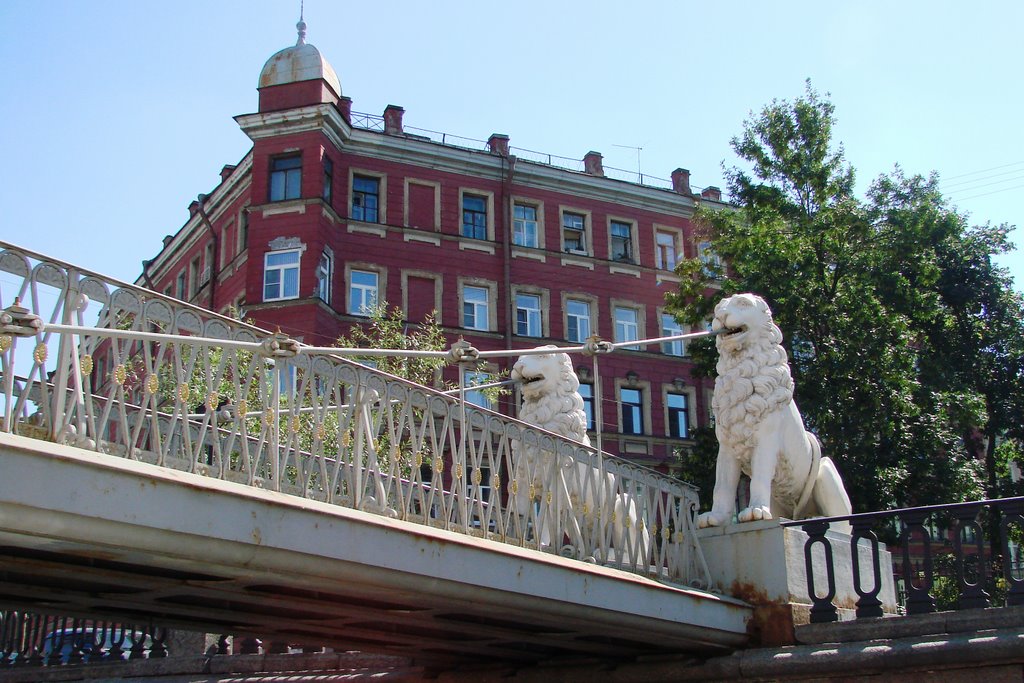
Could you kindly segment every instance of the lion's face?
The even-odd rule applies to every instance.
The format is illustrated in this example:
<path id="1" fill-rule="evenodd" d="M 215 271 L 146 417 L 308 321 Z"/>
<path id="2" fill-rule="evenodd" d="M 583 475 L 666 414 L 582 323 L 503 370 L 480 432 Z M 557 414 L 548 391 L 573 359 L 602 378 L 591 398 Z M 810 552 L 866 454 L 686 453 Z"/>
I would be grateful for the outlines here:
<path id="1" fill-rule="evenodd" d="M 766 302 L 759 296 L 748 293 L 731 296 L 719 302 L 715 309 L 712 325 L 712 331 L 728 330 L 716 337 L 716 346 L 721 353 L 742 351 L 749 342 L 762 334 L 766 330 L 770 330 L 773 324 L 771 312 Z"/>
<path id="2" fill-rule="evenodd" d="M 563 353 L 551 353 L 549 354 L 527 355 L 520 357 L 513 367 L 511 374 L 512 379 L 520 382 L 522 397 L 527 401 L 535 401 L 544 396 L 553 396 L 565 391 L 560 385 L 566 381 L 566 369 L 571 376 L 571 363 L 567 354 Z M 553 350 L 558 347 L 550 346 Z"/>

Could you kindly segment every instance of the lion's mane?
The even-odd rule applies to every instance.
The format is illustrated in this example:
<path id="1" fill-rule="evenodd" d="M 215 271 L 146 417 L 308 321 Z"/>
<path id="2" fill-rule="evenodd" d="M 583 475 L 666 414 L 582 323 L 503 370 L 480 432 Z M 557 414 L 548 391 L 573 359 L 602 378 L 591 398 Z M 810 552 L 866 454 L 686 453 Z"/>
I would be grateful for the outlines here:
<path id="1" fill-rule="evenodd" d="M 581 443 L 590 444 L 586 431 L 586 417 L 583 401 L 578 392 L 579 382 L 573 370 L 569 356 L 563 353 L 554 353 L 549 356 L 536 357 L 542 362 L 553 362 L 558 364 L 558 374 L 554 393 L 546 392 L 534 400 L 525 400 L 519 414 L 521 420 Z"/>
<path id="2" fill-rule="evenodd" d="M 721 353 L 717 365 L 717 377 L 712 404 L 716 419 L 716 434 L 719 440 L 733 447 L 741 462 L 749 462 L 754 444 L 754 434 L 763 416 L 793 400 L 793 384 L 786 351 L 781 345 L 782 331 L 774 324 L 770 308 L 759 298 L 756 305 L 763 318 L 761 325 L 750 330 L 753 339 L 748 341 L 740 351 L 733 353 L 724 351 L 721 336 L 715 341 Z"/>

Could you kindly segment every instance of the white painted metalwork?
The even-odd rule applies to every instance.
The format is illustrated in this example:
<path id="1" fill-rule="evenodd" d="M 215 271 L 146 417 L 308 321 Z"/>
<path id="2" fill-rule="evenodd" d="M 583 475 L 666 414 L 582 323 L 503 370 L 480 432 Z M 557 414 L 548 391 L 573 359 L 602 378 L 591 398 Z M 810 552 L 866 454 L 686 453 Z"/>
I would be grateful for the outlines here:
<path id="1" fill-rule="evenodd" d="M 313 352 L 295 341 L 134 286 L 0 242 L 0 303 L 6 314 L 0 325 L 2 430 L 347 507 L 543 551 L 585 558 L 665 580 L 709 587 L 709 576 L 694 533 L 697 491 L 680 481 L 463 401 L 464 390 L 454 397 L 337 356 Z M 557 456 L 517 465 L 511 447 L 513 441 Z M 636 510 L 636 534 L 616 534 L 615 508 Z M 513 503 L 524 487 L 534 504 L 525 511 Z M 567 495 L 572 505 L 541 504 Z M 567 463 L 535 473 L 547 463 Z"/>

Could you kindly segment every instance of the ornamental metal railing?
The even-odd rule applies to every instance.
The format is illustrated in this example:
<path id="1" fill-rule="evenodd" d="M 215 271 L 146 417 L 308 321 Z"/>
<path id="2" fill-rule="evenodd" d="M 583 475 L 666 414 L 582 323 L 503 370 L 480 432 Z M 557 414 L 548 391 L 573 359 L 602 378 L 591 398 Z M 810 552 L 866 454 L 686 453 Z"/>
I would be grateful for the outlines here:
<path id="1" fill-rule="evenodd" d="M 125 661 L 149 658 L 162 658 L 169 655 L 165 644 L 168 629 L 146 625 L 136 625 L 12 610 L 0 610 L 0 669 Z"/>
<path id="2" fill-rule="evenodd" d="M 883 616 L 883 605 L 879 597 L 883 584 L 881 555 L 885 545 L 880 536 L 893 535 L 893 579 L 900 592 L 900 609 L 909 615 L 924 614 L 945 610 L 1024 605 L 1024 497 L 1017 497 L 856 514 L 847 516 L 783 522 L 783 526 L 800 528 L 808 535 L 804 549 L 811 623 L 838 621 L 839 613 L 835 603 L 837 570 L 849 570 L 856 595 L 856 618 Z M 853 529 L 849 539 L 851 568 L 836 568 L 832 537 L 826 536 L 830 523 L 848 521 Z M 816 585 L 815 576 L 824 578 L 824 585 Z"/>
<path id="3" fill-rule="evenodd" d="M 0 426 L 2 430 L 206 476 L 272 490 L 487 539 L 609 565 L 674 582 L 710 587 L 710 578 L 693 530 L 698 495 L 686 483 L 466 402 L 464 387 L 454 396 L 383 373 L 378 370 L 165 296 L 0 242 Z"/>

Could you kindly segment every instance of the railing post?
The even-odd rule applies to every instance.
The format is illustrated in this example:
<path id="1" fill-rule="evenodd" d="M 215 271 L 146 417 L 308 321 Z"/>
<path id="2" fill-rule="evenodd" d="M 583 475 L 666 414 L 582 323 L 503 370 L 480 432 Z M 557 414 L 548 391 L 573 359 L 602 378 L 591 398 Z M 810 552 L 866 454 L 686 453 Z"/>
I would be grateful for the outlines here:
<path id="1" fill-rule="evenodd" d="M 1010 547 L 1010 526 L 1016 524 L 1019 531 L 1024 531 L 1024 500 L 1019 499 L 993 506 L 1000 515 L 999 529 L 1000 527 L 1003 570 L 1003 575 L 1009 586 L 1006 599 L 1007 606 L 1015 606 L 1024 605 L 1024 563 L 1021 559 L 1021 545 L 1016 545 L 1016 563 Z"/>
<path id="2" fill-rule="evenodd" d="M 903 561 L 902 566 L 906 589 L 908 594 L 907 609 L 907 614 L 923 614 L 936 612 L 934 597 L 930 593 L 933 582 L 933 568 L 931 554 L 930 537 L 924 526 L 924 521 L 929 516 L 929 511 L 911 510 L 900 515 L 899 519 L 903 522 L 904 528 L 901 533 L 901 541 Z M 922 577 L 917 576 L 918 572 L 911 561 L 910 552 L 910 543 L 915 530 L 921 531 L 924 553 L 924 573 Z M 914 585 L 914 580 L 919 578 L 922 582 L 920 587 Z"/>
<path id="3" fill-rule="evenodd" d="M 957 521 L 954 542 L 955 562 L 959 595 L 958 605 L 959 609 L 983 608 L 989 606 L 989 595 L 984 589 L 988 573 L 985 555 L 985 541 L 983 529 L 977 521 L 977 517 L 981 509 L 980 505 L 958 509 L 953 517 Z M 977 575 L 974 583 L 969 582 L 966 569 L 967 560 L 963 545 L 962 532 L 965 528 L 973 528 L 975 533 L 975 544 L 977 568 Z"/>
<path id="4" fill-rule="evenodd" d="M 805 569 L 809 596 L 813 603 L 810 613 L 810 623 L 826 623 L 839 620 L 836 607 L 832 604 L 836 591 L 833 555 L 831 545 L 826 535 L 830 523 L 815 520 L 804 523 L 801 527 L 808 536 L 804 549 Z M 828 588 L 827 592 L 824 596 L 818 597 L 816 589 L 814 575 L 812 548 L 816 543 L 820 543 L 823 547 Z"/>
<path id="5" fill-rule="evenodd" d="M 882 602 L 878 598 L 882 585 L 879 540 L 871 528 L 873 520 L 869 519 L 855 519 L 850 521 L 853 531 L 851 538 L 851 553 L 854 590 L 859 597 L 856 606 L 856 618 L 875 617 L 883 616 Z M 873 587 L 871 591 L 863 591 L 862 578 L 860 563 L 859 544 L 860 539 L 868 539 L 871 544 L 871 563 L 873 582 Z"/>

